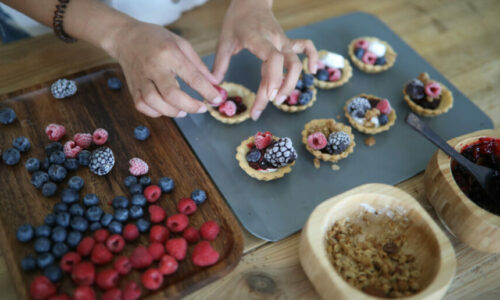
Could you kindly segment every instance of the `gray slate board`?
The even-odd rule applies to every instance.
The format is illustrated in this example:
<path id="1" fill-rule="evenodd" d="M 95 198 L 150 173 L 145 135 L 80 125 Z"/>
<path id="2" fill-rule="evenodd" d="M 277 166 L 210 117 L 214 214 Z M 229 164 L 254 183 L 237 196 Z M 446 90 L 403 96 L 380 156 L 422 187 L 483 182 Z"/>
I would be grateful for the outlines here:
<path id="1" fill-rule="evenodd" d="M 314 106 L 303 112 L 292 114 L 281 112 L 270 103 L 258 122 L 249 120 L 238 125 L 225 125 L 212 118 L 208 113 L 203 115 L 192 115 L 175 121 L 207 171 L 244 227 L 250 232 L 260 238 L 271 241 L 278 241 L 300 230 L 312 210 L 321 202 L 356 186 L 371 182 L 397 184 L 423 171 L 436 148 L 407 126 L 403 121 L 409 110 L 403 99 L 401 90 L 404 84 L 425 70 L 431 77 L 447 85 L 453 93 L 455 100 L 454 108 L 443 116 L 424 119 L 438 134 L 447 139 L 478 130 L 494 127 L 491 120 L 436 70 L 377 18 L 365 13 L 350 13 L 286 32 L 290 38 L 311 38 L 318 49 L 327 49 L 347 56 L 347 46 L 352 39 L 362 36 L 376 36 L 388 42 L 398 54 L 396 64 L 388 71 L 375 75 L 365 74 L 354 67 L 354 73 L 348 85 L 332 90 L 319 90 L 318 99 Z M 365 135 L 355 131 L 356 146 L 352 155 L 338 163 L 340 171 L 333 171 L 328 163 L 323 163 L 320 169 L 314 169 L 312 155 L 307 152 L 301 141 L 301 132 L 305 123 L 312 119 L 333 118 L 348 125 L 342 109 L 347 99 L 361 93 L 368 93 L 389 99 L 397 113 L 397 121 L 390 131 L 376 135 L 376 145 L 370 148 L 364 145 Z M 283 178 L 270 182 L 261 182 L 250 177 L 239 167 L 235 157 L 236 147 L 243 140 L 259 131 L 268 130 L 278 137 L 291 137 L 299 156 L 298 160 L 292 171 Z M 233 58 L 225 80 L 242 84 L 256 92 L 260 79 L 260 62 L 248 52 L 244 51 Z M 202 59 L 211 68 L 214 56 L 210 55 Z M 182 89 L 199 98 L 197 94 L 184 85 Z"/>

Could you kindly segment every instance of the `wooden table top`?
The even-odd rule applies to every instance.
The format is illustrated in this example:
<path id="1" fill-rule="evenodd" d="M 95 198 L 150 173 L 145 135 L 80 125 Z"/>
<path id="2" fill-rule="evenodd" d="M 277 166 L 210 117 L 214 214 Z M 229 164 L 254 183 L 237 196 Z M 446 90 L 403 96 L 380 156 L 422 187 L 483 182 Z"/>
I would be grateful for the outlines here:
<path id="1" fill-rule="evenodd" d="M 500 1 L 494 0 L 424 0 L 420 1 L 404 0 L 346 0 L 342 1 L 320 0 L 275 0 L 274 9 L 275 14 L 285 30 L 302 26 L 331 17 L 355 11 L 364 11 L 376 15 L 492 118 L 496 128 L 500 127 L 500 107 L 499 103 L 500 89 Z M 238 267 L 227 276 L 199 290 L 187 297 L 191 299 L 208 298 L 226 299 L 239 298 L 296 298 L 318 299 L 317 294 L 301 269 L 298 256 L 299 233 L 279 242 L 269 243 L 245 233 L 245 253 Z M 2 94 L 112 61 L 103 52 L 83 42 L 70 45 L 63 44 L 50 34 L 0 47 L 0 94 Z M 500 256 L 496 254 L 485 254 L 471 249 L 447 233 L 455 248 L 458 265 L 456 276 L 446 296 L 447 299 L 476 298 L 498 299 L 500 295 Z M 179 33 L 191 42 L 201 56 L 214 51 L 219 29 L 229 0 L 212 0 L 207 4 L 183 15 L 179 21 L 168 27 Z M 413 195 L 434 216 L 434 212 L 424 196 L 423 175 L 421 174 L 397 186 Z M 4 260 L 0 255 L 0 289 L 3 299 L 17 299 Z"/>

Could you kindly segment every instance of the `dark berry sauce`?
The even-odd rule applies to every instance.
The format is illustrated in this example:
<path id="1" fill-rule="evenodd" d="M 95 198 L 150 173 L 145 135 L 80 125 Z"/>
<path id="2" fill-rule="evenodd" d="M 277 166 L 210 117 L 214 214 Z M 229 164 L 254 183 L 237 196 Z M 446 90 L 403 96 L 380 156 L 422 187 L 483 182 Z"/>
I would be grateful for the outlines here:
<path id="1" fill-rule="evenodd" d="M 438 98 L 432 100 L 434 101 L 431 102 L 427 101 L 427 98 L 425 98 L 418 100 L 410 98 L 410 99 L 418 105 L 424 108 L 429 109 L 436 109 L 439 105 L 441 101 L 441 96 Z"/>
<path id="2" fill-rule="evenodd" d="M 233 101 L 236 105 L 236 115 L 240 114 L 247 110 L 247 106 L 243 103 L 242 98 L 239 96 L 230 96 L 226 99 L 229 101 Z"/>
<path id="3" fill-rule="evenodd" d="M 464 147 L 461 152 L 467 159 L 479 165 L 491 168 L 497 171 L 496 175 L 493 178 L 494 186 L 496 187 L 495 200 L 491 200 L 486 194 L 477 181 L 461 166 L 452 159 L 451 167 L 454 179 L 462 191 L 474 202 L 481 207 L 496 215 L 500 215 L 500 139 L 490 138 L 480 138 L 479 140 Z"/>

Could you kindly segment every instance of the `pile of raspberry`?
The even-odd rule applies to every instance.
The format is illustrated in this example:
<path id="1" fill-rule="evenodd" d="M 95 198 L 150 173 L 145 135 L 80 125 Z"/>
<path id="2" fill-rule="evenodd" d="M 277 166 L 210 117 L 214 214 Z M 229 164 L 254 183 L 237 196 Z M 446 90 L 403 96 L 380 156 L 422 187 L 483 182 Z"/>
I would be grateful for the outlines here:
<path id="1" fill-rule="evenodd" d="M 387 63 L 385 55 L 386 51 L 386 46 L 378 41 L 369 42 L 363 39 L 360 39 L 355 42 L 354 47 L 354 55 L 365 64 L 370 65 L 384 65 Z"/>
<path id="2" fill-rule="evenodd" d="M 219 106 L 218 105 L 218 110 L 220 114 L 227 117 L 231 117 L 242 113 L 247 110 L 247 106 L 243 103 L 243 99 L 239 96 L 228 96 L 227 91 L 223 88 L 219 86 L 214 86 L 219 92 L 223 100 Z"/>
<path id="3" fill-rule="evenodd" d="M 431 81 L 426 73 L 422 73 L 418 78 L 414 78 L 406 85 L 405 90 L 408 95 L 412 101 L 424 108 L 430 109 L 434 109 L 438 107 L 441 101 L 441 97 L 442 89 L 440 84 L 434 81 Z"/>
<path id="4" fill-rule="evenodd" d="M 307 140 L 308 146 L 314 150 L 319 150 L 324 153 L 332 155 L 340 154 L 348 148 L 351 143 L 351 138 L 346 132 L 342 131 L 338 131 L 329 133 L 327 138 L 325 134 L 321 131 L 317 131 L 309 135 Z"/>
<path id="5" fill-rule="evenodd" d="M 364 97 L 357 97 L 351 101 L 348 105 L 348 111 L 355 121 L 356 122 L 368 128 L 374 128 L 382 126 L 388 124 L 388 116 L 392 111 L 392 107 L 387 99 L 378 99 L 372 98 L 368 99 Z"/>
<path id="6" fill-rule="evenodd" d="M 314 79 L 313 75 L 303 73 L 301 79 L 298 80 L 295 88 L 285 101 L 284 104 L 291 106 L 299 106 L 306 105 L 312 100 L 313 96 L 313 89 Z"/>

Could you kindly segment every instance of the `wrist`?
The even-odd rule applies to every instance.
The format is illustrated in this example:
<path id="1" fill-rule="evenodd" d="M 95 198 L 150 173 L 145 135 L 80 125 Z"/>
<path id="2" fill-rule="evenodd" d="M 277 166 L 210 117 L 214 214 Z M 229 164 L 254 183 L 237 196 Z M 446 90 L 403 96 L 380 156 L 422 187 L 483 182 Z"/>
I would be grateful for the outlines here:
<path id="1" fill-rule="evenodd" d="M 121 43 L 128 35 L 133 27 L 137 26 L 140 22 L 134 19 L 127 17 L 121 20 L 117 20 L 110 26 L 111 30 L 108 30 L 107 33 L 102 35 L 97 42 L 97 46 L 101 47 L 108 54 L 116 59 L 117 59 L 119 50 L 121 47 Z"/>
<path id="2" fill-rule="evenodd" d="M 273 1 L 274 0 L 232 0 L 231 3 L 231 5 L 238 5 L 238 6 L 242 5 L 263 6 L 269 9 L 272 9 Z"/>

